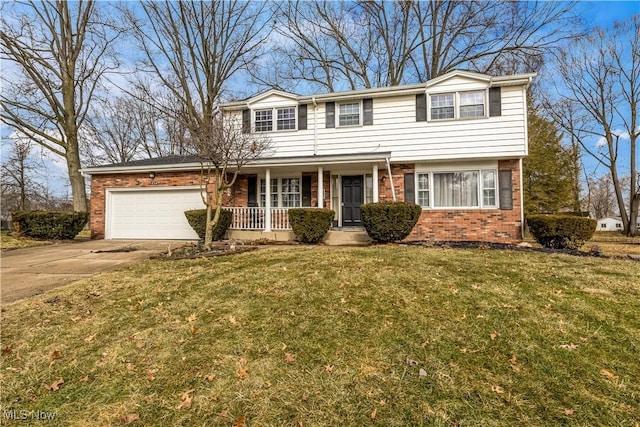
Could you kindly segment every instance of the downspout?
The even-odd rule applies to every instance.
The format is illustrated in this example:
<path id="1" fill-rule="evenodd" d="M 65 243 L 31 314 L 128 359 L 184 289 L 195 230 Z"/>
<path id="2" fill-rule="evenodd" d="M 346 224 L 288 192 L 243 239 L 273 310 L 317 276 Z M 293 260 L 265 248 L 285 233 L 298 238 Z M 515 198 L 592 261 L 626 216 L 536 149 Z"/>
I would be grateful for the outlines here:
<path id="1" fill-rule="evenodd" d="M 522 182 L 523 184 L 523 160 L 521 157 L 519 160 L 519 173 L 520 185 L 519 183 L 520 191 L 520 196 L 521 230 L 521 236 L 524 241 L 525 231 L 524 206 L 523 187 Z"/>
<path id="2" fill-rule="evenodd" d="M 390 161 L 389 157 L 386 157 L 386 162 L 388 175 L 389 177 L 389 181 L 391 188 L 392 198 L 394 202 L 396 201 L 396 197 L 391 170 Z"/>
<path id="3" fill-rule="evenodd" d="M 317 105 L 315 97 L 316 96 L 312 97 L 312 101 L 314 108 L 314 125 L 313 144 L 313 156 L 317 155 Z"/>

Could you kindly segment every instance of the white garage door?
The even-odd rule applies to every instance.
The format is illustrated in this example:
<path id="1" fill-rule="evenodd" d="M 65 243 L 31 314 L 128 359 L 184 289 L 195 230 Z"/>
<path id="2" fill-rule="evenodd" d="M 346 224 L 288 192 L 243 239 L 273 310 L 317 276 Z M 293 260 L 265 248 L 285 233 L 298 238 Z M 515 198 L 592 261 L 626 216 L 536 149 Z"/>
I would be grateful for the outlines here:
<path id="1" fill-rule="evenodd" d="M 198 239 L 197 235 L 186 219 L 184 211 L 192 209 L 201 209 L 205 208 L 200 195 L 200 189 L 165 189 L 125 191 L 109 190 L 107 198 L 107 222 L 106 239 Z"/>

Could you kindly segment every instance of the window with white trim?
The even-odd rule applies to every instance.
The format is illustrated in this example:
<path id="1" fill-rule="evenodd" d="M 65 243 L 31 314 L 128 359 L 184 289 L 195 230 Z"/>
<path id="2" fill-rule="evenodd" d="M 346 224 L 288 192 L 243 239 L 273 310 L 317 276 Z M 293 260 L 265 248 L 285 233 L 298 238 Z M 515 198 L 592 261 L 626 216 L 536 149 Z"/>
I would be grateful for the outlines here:
<path id="1" fill-rule="evenodd" d="M 296 130 L 296 110 L 295 106 L 290 108 L 285 108 L 277 109 L 277 130 Z"/>
<path id="2" fill-rule="evenodd" d="M 254 112 L 254 127 L 256 132 L 270 132 L 274 130 L 282 131 L 285 130 L 296 130 L 296 107 L 287 107 L 283 108 L 276 108 L 256 110 Z"/>
<path id="3" fill-rule="evenodd" d="M 358 102 L 356 103 L 351 103 L 339 104 L 339 126 L 354 126 L 360 124 L 360 103 Z"/>
<path id="4" fill-rule="evenodd" d="M 301 178 L 271 178 L 271 207 L 301 207 Z M 266 207 L 266 194 L 265 189 L 266 183 L 266 179 L 260 179 L 260 207 Z"/>
<path id="5" fill-rule="evenodd" d="M 423 207 L 446 208 L 497 208 L 497 170 L 466 170 L 464 171 L 444 171 L 416 173 L 416 202 Z"/>
<path id="6" fill-rule="evenodd" d="M 255 122 L 254 124 L 256 132 L 267 132 L 273 130 L 273 120 L 272 116 L 273 112 L 269 109 L 270 110 L 259 110 L 255 111 Z"/>
<path id="7" fill-rule="evenodd" d="M 464 119 L 473 118 L 482 118 L 486 116 L 486 91 L 481 90 L 479 91 L 455 92 L 449 93 L 429 95 L 430 103 L 430 120 Z"/>

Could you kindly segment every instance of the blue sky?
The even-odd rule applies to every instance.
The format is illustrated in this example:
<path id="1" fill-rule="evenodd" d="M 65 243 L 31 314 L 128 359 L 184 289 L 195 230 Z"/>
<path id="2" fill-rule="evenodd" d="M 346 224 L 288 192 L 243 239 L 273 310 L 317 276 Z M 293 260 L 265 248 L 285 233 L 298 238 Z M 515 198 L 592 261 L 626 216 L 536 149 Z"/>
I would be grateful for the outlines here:
<path id="1" fill-rule="evenodd" d="M 584 17 L 586 27 L 591 28 L 595 26 L 608 27 L 612 26 L 615 21 L 623 20 L 635 14 L 640 13 L 640 1 L 581 1 L 576 6 L 576 12 Z M 66 168 L 63 158 L 53 160 L 56 156 L 50 154 L 47 163 L 49 182 L 52 191 L 59 195 L 66 195 L 68 191 Z M 3 146 L 10 141 L 5 139 L 9 132 L 5 125 L 1 125 L 0 133 L 3 139 L 2 144 Z M 585 158 L 587 168 L 590 173 L 594 168 L 594 162 L 589 159 Z M 546 78 L 543 74 L 539 78 Z M 6 147 L 2 147 L 4 151 Z"/>

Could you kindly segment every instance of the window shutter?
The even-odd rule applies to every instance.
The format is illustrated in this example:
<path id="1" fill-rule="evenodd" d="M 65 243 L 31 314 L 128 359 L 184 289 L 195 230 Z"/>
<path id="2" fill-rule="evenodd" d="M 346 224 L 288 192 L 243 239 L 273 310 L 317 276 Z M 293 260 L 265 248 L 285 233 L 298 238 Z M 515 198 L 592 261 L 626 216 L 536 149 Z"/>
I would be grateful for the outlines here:
<path id="1" fill-rule="evenodd" d="M 416 95 L 416 121 L 427 121 L 427 105 L 426 94 L 422 93 Z"/>
<path id="2" fill-rule="evenodd" d="M 489 117 L 501 116 L 501 87 L 494 87 L 489 89 Z"/>
<path id="3" fill-rule="evenodd" d="M 373 125 L 373 99 L 371 98 L 366 98 L 368 99 L 363 99 L 363 125 Z"/>
<path id="4" fill-rule="evenodd" d="M 258 207 L 257 198 L 257 176 L 251 174 L 248 178 L 248 189 L 247 187 L 248 195 L 248 207 Z"/>
<path id="5" fill-rule="evenodd" d="M 328 102 L 325 104 L 326 116 L 325 127 L 328 128 L 335 128 L 335 102 Z"/>
<path id="6" fill-rule="evenodd" d="M 302 104 L 298 106 L 298 130 L 306 130 L 307 128 L 307 106 L 306 104 Z"/>
<path id="7" fill-rule="evenodd" d="M 242 125 L 243 133 L 250 133 L 251 129 L 251 113 L 250 109 L 244 109 L 242 112 Z"/>
<path id="8" fill-rule="evenodd" d="M 415 181 L 413 173 L 404 173 L 404 202 L 415 203 Z"/>
<path id="9" fill-rule="evenodd" d="M 512 178 L 512 170 L 499 170 L 499 187 L 500 205 L 500 209 L 505 210 L 513 210 L 513 201 Z"/>
<path id="10" fill-rule="evenodd" d="M 301 203 L 302 201 L 302 207 L 311 207 L 311 176 L 304 176 L 303 174 L 302 179 L 302 198 Z"/>

